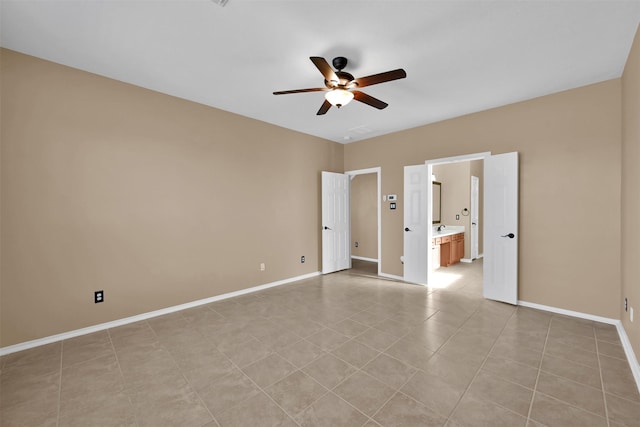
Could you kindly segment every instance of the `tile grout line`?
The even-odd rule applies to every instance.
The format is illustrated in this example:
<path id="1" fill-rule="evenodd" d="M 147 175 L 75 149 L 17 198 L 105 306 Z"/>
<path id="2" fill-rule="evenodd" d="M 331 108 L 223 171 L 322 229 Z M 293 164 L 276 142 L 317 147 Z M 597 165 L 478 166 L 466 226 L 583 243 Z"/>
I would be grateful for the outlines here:
<path id="1" fill-rule="evenodd" d="M 260 386 L 250 377 L 245 373 L 243 369 L 223 352 L 219 350 L 222 355 L 237 369 L 255 385 L 258 389 L 261 392 L 265 395 L 292 420 L 295 424 L 299 426 L 299 424 L 291 414 L 287 411 L 279 404 L 272 397 L 265 389 Z M 269 355 L 267 355 L 260 359 L 246 366 L 250 366 L 254 363 L 256 363 L 270 356 L 278 353 L 272 350 Z M 240 402 L 236 406 L 249 399 L 246 399 Z M 211 341 L 207 338 L 207 340 L 211 342 L 215 345 L 215 342 Z M 268 386 L 270 386 L 276 383 L 281 380 L 279 380 Z M 219 425 L 220 425 L 215 417 L 214 418 Z M 297 370 L 301 370 L 299 367 Z M 284 377 L 285 379 L 288 375 Z M 254 336 L 250 334 L 252 337 Z M 223 411 L 223 413 L 227 411 Z"/>
<path id="2" fill-rule="evenodd" d="M 123 383 L 123 387 L 125 387 L 124 380 L 124 374 L 122 370 L 118 355 L 111 334 L 111 329 L 107 329 L 106 331 L 109 338 L 109 341 L 114 354 L 120 375 Z M 131 409 L 133 411 L 134 419 L 137 427 L 141 424 L 138 421 L 138 416 L 135 410 L 134 410 L 130 395 L 127 393 L 125 393 Z M 151 328 L 150 328 L 155 333 L 156 332 Z"/>
<path id="3" fill-rule="evenodd" d="M 447 417 L 446 422 L 447 423 L 451 420 L 451 416 L 454 414 L 460 403 L 469 390 L 490 356 L 492 351 L 497 343 L 498 340 L 504 331 L 506 326 L 516 313 L 517 311 L 517 306 L 504 324 L 500 332 L 495 339 L 491 347 L 488 351 L 481 364 L 476 371 L 473 377 L 469 383 L 452 409 Z M 469 320 L 467 319 L 458 330 L 455 335 L 461 330 L 463 325 Z M 469 317 L 470 318 L 479 311 L 479 308 Z"/>
<path id="4" fill-rule="evenodd" d="M 607 397 L 606 399 L 605 385 L 602 370 L 602 366 L 600 358 L 600 353 L 598 344 L 597 333 L 594 326 L 593 330 L 595 341 L 597 358 L 598 362 L 598 370 L 600 378 L 601 384 L 601 388 L 603 399 L 605 419 L 606 419 L 607 427 L 610 427 L 610 421 L 608 412 Z"/>
<path id="5" fill-rule="evenodd" d="M 64 344 L 64 341 L 61 342 L 60 359 L 60 375 L 58 387 L 57 411 L 56 424 L 56 426 L 59 426 L 60 422 L 61 402 L 61 390 L 63 371 Z"/>
<path id="6" fill-rule="evenodd" d="M 533 391 L 527 417 L 526 425 L 529 426 L 531 419 L 531 415 L 537 391 L 538 381 L 539 383 L 540 374 L 542 370 L 542 362 L 544 358 L 549 337 L 550 333 L 553 316 L 550 316 L 548 323 L 547 332 L 541 355 L 541 359 L 539 363 L 538 370 L 536 377 L 536 380 L 534 384 Z"/>
<path id="7" fill-rule="evenodd" d="M 401 392 L 402 388 L 421 371 L 424 372 L 422 369 L 416 368 L 393 356 L 384 352 L 401 340 L 412 332 L 408 332 L 380 353 L 383 354 L 415 369 L 416 371 L 385 401 L 371 417 L 371 419 L 381 411 L 381 409 L 399 393 L 427 408 L 440 416 L 438 412 L 418 401 L 412 397 L 406 394 Z M 430 357 L 430 358 L 435 354 L 451 340 L 455 336 L 459 333 L 463 326 L 470 317 L 478 311 L 479 307 L 458 327 L 454 333 L 450 335 L 447 339 Z M 425 322 L 442 310 L 438 309 L 434 313 L 425 320 Z M 446 417 L 445 425 L 448 421 L 449 417 Z"/>

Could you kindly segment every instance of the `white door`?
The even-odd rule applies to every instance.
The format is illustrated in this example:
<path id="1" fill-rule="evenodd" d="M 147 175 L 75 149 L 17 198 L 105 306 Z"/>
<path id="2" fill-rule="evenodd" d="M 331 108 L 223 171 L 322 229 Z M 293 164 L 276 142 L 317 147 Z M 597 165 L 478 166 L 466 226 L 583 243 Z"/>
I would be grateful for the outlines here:
<path id="1" fill-rule="evenodd" d="M 484 243 L 483 282 L 484 297 L 512 304 L 517 304 L 518 294 L 518 152 L 513 152 L 499 155 L 489 156 L 484 160 Z"/>
<path id="2" fill-rule="evenodd" d="M 471 179 L 471 259 L 477 259 L 479 255 L 478 251 L 479 243 L 479 178 L 476 176 L 472 176 Z"/>
<path id="3" fill-rule="evenodd" d="M 404 268 L 404 281 L 422 284 L 427 284 L 427 259 L 431 245 L 428 241 L 428 224 L 427 207 L 428 187 L 430 187 L 426 165 L 418 165 L 414 166 L 405 166 L 404 171 L 404 242 L 403 246 Z"/>
<path id="4" fill-rule="evenodd" d="M 322 273 L 327 274 L 337 271 L 351 268 L 350 245 L 350 179 L 348 175 L 322 171 Z"/>

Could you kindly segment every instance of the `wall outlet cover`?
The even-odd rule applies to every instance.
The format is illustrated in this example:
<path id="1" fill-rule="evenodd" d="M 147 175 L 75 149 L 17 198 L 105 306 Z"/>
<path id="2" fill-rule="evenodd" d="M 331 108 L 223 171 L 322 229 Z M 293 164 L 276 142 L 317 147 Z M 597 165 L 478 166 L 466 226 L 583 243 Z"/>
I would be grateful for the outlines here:
<path id="1" fill-rule="evenodd" d="M 102 290 L 98 291 L 95 291 L 94 294 L 94 303 L 102 303 L 104 300 L 104 291 Z"/>

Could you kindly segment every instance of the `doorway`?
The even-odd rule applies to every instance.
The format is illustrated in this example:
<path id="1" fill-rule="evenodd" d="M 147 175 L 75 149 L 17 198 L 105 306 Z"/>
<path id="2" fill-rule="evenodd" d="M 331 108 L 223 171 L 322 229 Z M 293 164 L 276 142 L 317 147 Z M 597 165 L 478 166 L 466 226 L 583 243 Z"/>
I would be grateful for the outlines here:
<path id="1" fill-rule="evenodd" d="M 483 153 L 425 161 L 425 165 L 405 166 L 405 192 L 414 189 L 414 197 L 405 197 L 404 259 L 405 263 L 405 281 L 429 285 L 433 282 L 433 273 L 431 256 L 427 249 L 438 242 L 433 240 L 436 232 L 432 224 L 433 213 L 431 209 L 433 193 L 432 185 L 434 165 L 474 160 L 484 160 L 484 224 L 483 297 L 517 305 L 518 270 L 518 152 L 499 154 Z M 414 212 L 417 217 L 413 228 L 407 225 L 407 212 Z M 461 213 L 454 212 L 456 218 L 469 213 L 469 208 L 458 207 Z M 410 245 L 406 243 L 415 240 L 414 234 L 421 234 L 420 245 Z M 470 187 L 470 180 L 466 180 L 467 189 Z M 461 249 L 459 244 L 450 247 Z M 469 206 L 470 197 L 464 203 Z M 445 236 L 440 234 L 444 242 Z M 421 228 L 424 232 L 417 233 Z"/>
<path id="2" fill-rule="evenodd" d="M 430 245 L 431 259 L 429 284 L 433 287 L 441 288 L 457 286 L 463 276 L 469 275 L 482 278 L 483 273 L 482 262 L 478 259 L 482 257 L 483 244 L 479 240 L 479 228 L 482 223 L 482 215 L 480 211 L 482 193 L 480 185 L 483 181 L 483 169 L 484 163 L 482 159 L 435 163 L 432 167 L 432 180 L 439 182 L 440 197 L 434 192 L 433 206 L 440 202 L 440 209 L 434 213 L 432 228 L 432 243 L 438 239 L 444 240 L 445 235 L 450 235 L 451 243 L 435 244 Z M 448 254 L 442 257 L 444 264 L 440 264 L 441 258 L 437 255 L 441 252 Z M 441 232 L 436 231 L 442 226 Z M 456 256 L 451 255 L 455 250 Z M 437 213 L 441 215 L 436 219 Z M 460 240 L 460 235 L 465 237 Z"/>
<path id="3" fill-rule="evenodd" d="M 371 272 L 375 271 L 379 276 L 381 269 L 381 167 L 349 171 L 344 173 L 349 176 L 351 184 L 350 199 L 350 228 L 351 232 L 350 253 L 351 258 L 355 264 Z"/>

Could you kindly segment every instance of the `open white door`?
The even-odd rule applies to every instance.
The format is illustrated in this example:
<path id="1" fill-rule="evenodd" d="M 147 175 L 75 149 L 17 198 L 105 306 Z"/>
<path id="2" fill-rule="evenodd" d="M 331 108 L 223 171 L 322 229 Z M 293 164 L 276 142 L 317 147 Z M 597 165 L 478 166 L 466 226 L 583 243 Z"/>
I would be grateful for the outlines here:
<path id="1" fill-rule="evenodd" d="M 351 268 L 350 243 L 350 179 L 349 175 L 322 171 L 322 273 L 327 274 L 337 271 Z"/>
<path id="2" fill-rule="evenodd" d="M 518 152 L 487 156 L 484 162 L 484 236 L 483 289 L 485 298 L 517 305 L 518 293 Z"/>
<path id="3" fill-rule="evenodd" d="M 403 246 L 404 260 L 404 281 L 427 285 L 428 275 L 427 259 L 431 245 L 428 241 L 428 226 L 427 200 L 430 183 L 426 164 L 425 165 L 405 166 L 404 171 L 404 242 Z"/>

